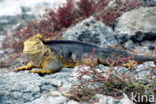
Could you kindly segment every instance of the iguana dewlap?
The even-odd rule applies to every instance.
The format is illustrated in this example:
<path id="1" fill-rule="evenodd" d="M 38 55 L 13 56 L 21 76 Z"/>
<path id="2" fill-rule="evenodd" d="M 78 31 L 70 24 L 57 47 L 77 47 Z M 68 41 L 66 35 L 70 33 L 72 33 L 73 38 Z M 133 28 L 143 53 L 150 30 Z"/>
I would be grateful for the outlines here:
<path id="1" fill-rule="evenodd" d="M 114 49 L 110 48 L 101 48 L 96 46 L 81 42 L 65 40 L 53 40 L 46 42 L 41 41 L 41 38 L 34 36 L 24 42 L 24 47 L 23 52 L 31 62 L 26 65 L 17 68 L 13 70 L 15 71 L 26 70 L 30 70 L 33 68 L 41 68 L 41 69 L 30 71 L 31 73 L 48 74 L 52 73 L 57 71 L 63 67 L 74 67 L 77 65 L 88 65 L 92 62 L 91 61 L 90 57 L 93 50 L 95 50 L 93 61 L 94 66 L 95 65 L 102 64 L 106 64 L 105 60 L 109 57 L 114 54 L 116 56 L 124 55 L 126 57 L 132 57 L 133 55 L 124 51 Z M 141 55 L 133 57 L 134 63 L 137 62 L 141 63 L 147 61 L 151 61 L 156 60 L 156 58 L 150 57 L 146 57 Z"/>

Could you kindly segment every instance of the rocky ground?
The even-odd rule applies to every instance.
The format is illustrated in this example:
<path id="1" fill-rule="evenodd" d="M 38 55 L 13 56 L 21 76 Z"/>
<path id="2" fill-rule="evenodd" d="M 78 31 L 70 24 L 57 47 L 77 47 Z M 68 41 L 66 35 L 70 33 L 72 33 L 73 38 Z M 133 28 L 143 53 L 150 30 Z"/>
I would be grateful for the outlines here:
<path id="1" fill-rule="evenodd" d="M 76 101 L 72 100 L 62 95 L 64 94 L 75 85 L 79 83 L 79 81 L 76 76 L 78 75 L 77 70 L 81 70 L 77 67 L 73 68 L 75 69 L 66 68 L 62 68 L 61 71 L 50 75 L 40 76 L 37 74 L 31 74 L 27 72 L 29 71 L 19 72 L 17 73 L 11 72 L 3 74 L 0 75 L 0 84 L 1 82 L 0 89 L 0 103 L 3 104 L 24 104 L 22 103 L 31 104 L 43 104 L 41 103 L 48 104 L 80 104 Z M 115 99 L 111 97 L 102 95 L 101 94 L 97 94 L 94 99 L 97 98 L 100 100 L 95 104 L 125 104 L 125 102 L 128 104 L 132 104 L 132 102 L 128 99 L 126 95 L 121 99 Z M 155 67 L 154 63 L 150 62 L 148 62 L 138 66 L 136 70 L 139 73 L 135 75 L 140 79 L 144 79 L 144 78 L 148 73 L 149 75 L 149 70 L 143 70 L 145 67 L 148 68 L 151 66 Z M 104 70 L 108 67 L 101 65 L 99 66 Z M 88 103 L 84 101 L 83 104 L 88 104 Z M 156 75 L 156 72 L 155 74 L 152 75 Z M 129 69 L 124 69 L 127 70 Z"/>
<path id="2" fill-rule="evenodd" d="M 66 94 L 73 86 L 74 85 L 80 83 L 77 77 L 76 76 L 78 75 L 77 71 L 80 70 L 77 66 L 73 69 L 69 68 L 62 68 L 61 71 L 53 74 L 42 76 L 42 77 L 37 74 L 31 74 L 27 71 L 15 73 L 13 72 L 2 74 L 0 74 L 0 103 L 3 104 L 24 104 L 22 103 L 29 104 L 80 104 L 76 101 L 72 100 L 62 94 Z M 100 94 L 96 94 L 94 98 L 93 99 L 99 98 L 99 101 L 95 103 L 98 104 L 133 104 L 125 94 L 123 98 L 121 99 L 115 99 L 109 96 L 107 96 Z M 147 74 L 149 74 L 149 70 L 141 70 L 145 68 L 143 67 L 149 68 L 149 66 L 151 66 L 155 67 L 154 63 L 150 62 L 148 62 L 138 66 L 136 70 L 139 73 L 134 76 L 141 79 L 144 79 Z M 101 65 L 99 66 L 104 70 L 108 69 L 108 67 Z M 83 104 L 88 104 L 88 102 L 84 101 Z M 81 68 L 89 68 L 85 66 Z M 129 69 L 124 69 L 127 70 Z"/>
<path id="3" fill-rule="evenodd" d="M 127 50 L 132 53 L 137 54 L 141 54 L 156 57 L 156 11 L 156 7 L 142 7 L 125 13 L 120 17 L 116 21 L 115 27 L 113 29 L 107 26 L 101 22 L 96 20 L 93 16 L 81 22 L 70 28 L 65 32 L 63 34 L 62 38 L 68 40 L 72 40 L 81 41 L 96 45 L 104 48 L 107 47 L 113 47 L 118 49 Z M 77 101 L 70 99 L 63 94 L 73 87 L 73 85 L 79 83 L 79 81 L 76 76 L 77 74 L 78 66 L 73 69 L 67 68 L 63 68 L 58 72 L 53 74 L 42 76 L 37 75 L 39 74 L 31 74 L 26 71 L 16 73 L 11 71 L 15 67 L 15 65 L 5 71 L 3 68 L 3 73 L 0 74 L 0 104 L 80 104 Z M 0 34 L 5 34 L 10 32 L 5 30 L 9 28 L 14 28 L 11 26 L 17 26 L 18 24 L 17 20 L 23 21 L 22 18 L 27 18 L 28 21 L 37 17 L 30 15 L 27 14 L 30 9 L 26 7 L 21 7 L 22 15 L 10 16 L 4 17 L 6 16 L 1 16 L 0 23 L 1 27 L 0 28 Z M 94 99 L 98 98 L 100 100 L 94 104 L 133 104 L 133 102 L 128 98 L 126 94 L 122 94 L 125 96 L 121 99 L 116 99 L 112 97 L 100 94 L 96 94 Z M 149 67 L 156 67 L 155 62 L 146 62 L 139 65 L 136 69 L 137 74 L 133 77 L 141 78 L 139 79 L 144 79 L 145 76 L 150 73 Z M 100 65 L 104 71 L 108 66 Z M 153 77 L 156 77 L 156 71 L 153 69 Z M 88 104 L 88 102 L 84 101 L 83 104 Z M 146 67 L 147 70 L 142 70 Z M 20 65 L 25 64 L 21 62 Z M 124 69 L 127 70 L 129 69 Z"/>

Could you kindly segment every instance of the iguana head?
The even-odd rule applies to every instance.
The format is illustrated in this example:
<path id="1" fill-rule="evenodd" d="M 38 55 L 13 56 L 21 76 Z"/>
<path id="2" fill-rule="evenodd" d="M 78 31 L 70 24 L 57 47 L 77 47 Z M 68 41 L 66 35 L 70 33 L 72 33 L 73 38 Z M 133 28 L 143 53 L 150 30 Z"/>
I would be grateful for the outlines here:
<path id="1" fill-rule="evenodd" d="M 44 46 L 44 45 L 41 40 L 35 37 L 31 37 L 33 38 L 30 38 L 24 42 L 24 46 L 23 53 L 27 55 L 36 55 L 41 54 L 42 50 L 43 52 Z"/>

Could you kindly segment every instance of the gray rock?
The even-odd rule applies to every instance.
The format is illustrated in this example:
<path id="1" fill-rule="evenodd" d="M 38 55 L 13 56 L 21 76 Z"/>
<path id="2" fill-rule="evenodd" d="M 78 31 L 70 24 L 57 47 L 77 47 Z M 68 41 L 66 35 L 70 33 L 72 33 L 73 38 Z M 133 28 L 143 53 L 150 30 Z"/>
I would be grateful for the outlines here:
<path id="1" fill-rule="evenodd" d="M 39 98 L 38 98 L 31 102 L 25 104 L 80 104 L 76 101 L 72 100 L 70 100 L 64 96 L 60 95 L 61 96 L 57 96 L 47 95 L 45 94 L 43 95 Z"/>
<path id="2" fill-rule="evenodd" d="M 147 4 L 147 7 L 150 3 L 151 6 L 156 6 L 156 0 L 144 0 L 146 6 Z"/>
<path id="3" fill-rule="evenodd" d="M 81 104 L 73 100 L 71 100 L 66 104 Z"/>
<path id="4" fill-rule="evenodd" d="M 128 50 L 133 52 L 133 53 L 142 54 L 146 55 L 151 54 L 154 58 L 155 56 L 155 47 L 154 47 L 156 44 L 156 33 L 150 32 L 145 33 L 139 32 L 138 31 L 135 35 L 131 35 L 131 36 L 127 34 L 117 34 L 115 35 L 117 40 L 118 40 L 119 45 L 123 47 L 124 49 L 128 49 Z"/>
<path id="5" fill-rule="evenodd" d="M 155 50 L 155 46 L 151 45 L 147 48 L 149 48 L 149 50 Z"/>
<path id="6" fill-rule="evenodd" d="M 124 68 L 124 72 L 127 73 L 131 72 L 130 73 L 130 75 L 133 75 L 135 72 L 135 76 L 137 76 L 139 78 L 144 79 L 145 77 L 145 76 L 149 75 L 151 71 L 151 67 L 155 67 L 156 69 L 156 64 L 155 66 L 154 62 L 150 61 L 149 62 L 145 62 L 135 67 L 137 68 L 134 70 L 130 70 L 127 68 L 123 67 L 115 67 L 115 68 L 119 74 L 123 73 L 123 68 Z M 99 65 L 100 69 L 104 69 L 107 70 L 110 68 L 103 65 Z M 151 74 L 151 75 L 155 76 L 156 74 L 156 73 L 154 70 Z"/>
<path id="7" fill-rule="evenodd" d="M 121 104 L 134 104 L 127 96 L 127 95 L 123 93 L 124 97 L 120 100 Z"/>
<path id="8" fill-rule="evenodd" d="M 50 88 L 52 89 L 56 89 L 55 86 L 54 86 L 41 77 L 36 74 L 31 74 L 31 75 L 27 73 L 19 72 L 21 73 L 13 73 L 1 74 L 0 81 L 1 85 L 0 86 L 0 103 L 3 104 L 21 104 L 28 102 L 40 97 L 41 96 L 41 92 L 43 91 L 42 87 L 47 85 L 45 84 L 48 83 L 50 84 L 46 86 L 52 87 Z"/>
<path id="9" fill-rule="evenodd" d="M 115 28 L 115 32 L 119 34 L 124 34 L 126 33 L 130 35 L 134 35 L 137 31 L 148 32 L 156 32 L 156 7 L 140 7 L 139 9 L 135 9 L 125 13 L 120 17 L 117 20 Z"/>
<path id="10" fill-rule="evenodd" d="M 4 40 L 5 36 L 2 35 L 0 35 L 0 47 L 2 47 L 2 40 Z M 2 51 L 1 49 L 0 51 Z M 1 53 L 1 52 L 0 53 Z"/>
<path id="11" fill-rule="evenodd" d="M 136 70 L 137 74 L 135 76 L 140 79 L 146 79 L 146 75 L 149 75 L 154 77 L 155 75 L 156 77 L 156 71 L 154 71 L 156 68 L 156 65 L 152 62 L 146 62 L 144 63 L 139 65 Z M 155 69 L 154 68 L 153 72 L 151 67 L 155 67 Z"/>
<path id="12" fill-rule="evenodd" d="M 33 104 L 32 100 L 33 101 L 41 101 L 41 99 L 43 99 L 45 95 L 47 95 L 52 89 L 52 91 L 56 91 L 56 89 L 62 85 L 63 88 L 66 89 L 70 88 L 71 86 L 72 81 L 74 85 L 74 83 L 73 78 L 75 77 L 71 76 L 71 72 L 72 70 L 68 68 L 68 70 L 65 68 L 61 70 L 63 71 L 61 72 L 49 75 L 42 77 L 37 74 L 33 74 L 27 73 L 27 71 L 15 73 L 13 72 L 4 74 L 0 74 L 0 104 L 18 104 L 29 103 Z M 55 100 L 58 99 L 63 99 L 67 100 L 67 98 L 62 97 L 64 96 L 59 96 L 60 98 L 57 97 Z M 51 95 L 50 97 L 51 101 L 54 99 Z M 56 104 L 61 104 L 59 103 L 53 103 Z M 44 96 L 42 96 L 43 94 Z M 48 104 L 47 102 L 46 104 Z M 39 100 L 36 100 L 37 99 Z"/>
<path id="13" fill-rule="evenodd" d="M 31 11 L 31 8 L 30 7 L 22 6 L 21 7 L 21 11 L 26 13 L 27 12 Z"/>
<path id="14" fill-rule="evenodd" d="M 124 42 L 124 47 L 127 49 L 131 48 L 135 48 L 136 44 L 132 41 L 131 40 L 127 41 L 125 44 Z"/>
<path id="15" fill-rule="evenodd" d="M 68 100 L 69 99 L 63 96 L 61 96 L 53 97 L 49 95 L 50 96 L 42 95 L 41 97 L 31 102 L 25 104 L 67 104 Z"/>
<path id="16" fill-rule="evenodd" d="M 148 32 L 144 33 L 140 31 L 139 31 L 135 33 L 136 34 L 130 37 L 132 38 L 130 38 L 133 42 L 138 43 L 140 43 L 144 41 L 149 41 L 156 40 L 156 33 L 152 32 Z"/>
<path id="17" fill-rule="evenodd" d="M 17 28 L 17 27 L 21 25 L 22 26 L 23 25 L 24 26 L 29 22 L 34 19 L 37 18 L 35 15 L 23 13 L 21 15 L 11 16 L 1 16 L 0 19 L 0 27 L 1 25 L 0 30 L 0 34 L 2 35 L 13 34 L 12 31 Z"/>
<path id="18" fill-rule="evenodd" d="M 106 26 L 106 25 L 99 21 L 96 21 L 94 17 L 91 17 L 77 24 L 73 27 L 69 29 L 65 32 L 63 34 L 63 39 L 68 40 L 73 40 L 80 41 L 88 43 L 102 47 L 114 46 L 117 45 L 117 40 L 115 38 L 114 33 L 111 28 Z"/>
<path id="19" fill-rule="evenodd" d="M 112 97 L 99 94 L 97 94 L 96 93 L 95 98 L 99 99 L 99 102 L 95 103 L 96 104 L 134 104 L 124 93 L 124 97 L 121 99 L 115 99 Z"/>
<path id="20" fill-rule="evenodd" d="M 115 34 L 115 36 L 119 44 L 123 44 L 132 38 L 131 37 L 131 36 L 127 34 Z"/>
<path id="21" fill-rule="evenodd" d="M 154 41 L 144 41 L 138 44 L 135 43 L 131 40 L 130 40 L 125 43 L 123 45 L 125 49 L 129 49 L 131 51 L 135 54 L 150 55 L 153 57 L 156 57 L 155 52 L 156 52 L 153 46 L 156 46 L 156 42 Z"/>

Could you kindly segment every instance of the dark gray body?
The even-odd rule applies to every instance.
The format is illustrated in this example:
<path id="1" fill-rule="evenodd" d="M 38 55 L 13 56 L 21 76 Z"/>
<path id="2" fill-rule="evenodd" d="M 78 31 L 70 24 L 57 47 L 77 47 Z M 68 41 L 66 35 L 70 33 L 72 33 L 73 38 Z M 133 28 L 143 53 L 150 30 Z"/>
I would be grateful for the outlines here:
<path id="1" fill-rule="evenodd" d="M 48 42 L 44 42 L 44 44 L 49 46 L 50 47 L 52 51 L 56 52 L 58 56 L 59 55 L 62 56 L 67 59 L 72 57 L 72 54 L 75 54 L 76 55 L 76 59 L 81 60 L 83 58 L 84 54 L 88 54 L 90 56 L 94 49 L 96 50 L 94 54 L 94 57 L 97 57 L 104 60 L 113 55 L 114 56 L 124 55 L 125 57 L 129 57 L 129 56 L 131 57 L 135 55 L 132 55 L 132 54 L 125 52 L 127 51 L 123 51 L 111 48 L 102 48 L 89 44 L 81 42 L 66 40 L 52 40 Z M 143 62 L 148 61 L 152 61 L 156 60 L 156 58 L 143 56 L 142 55 L 138 55 L 137 57 L 136 55 L 133 60 L 136 61 Z"/>

